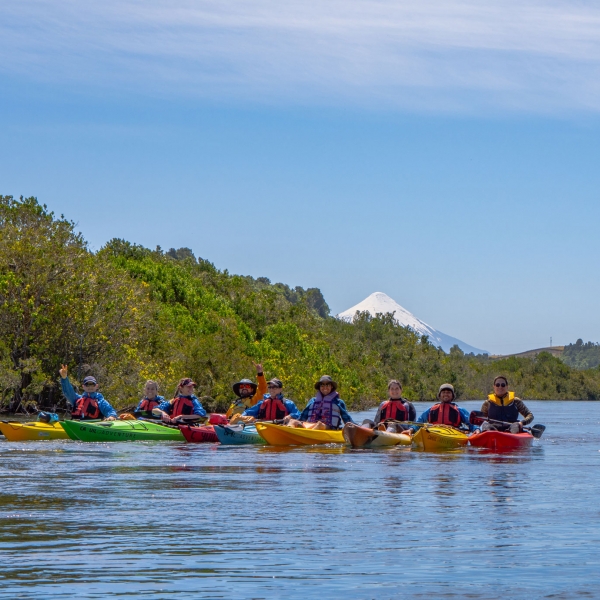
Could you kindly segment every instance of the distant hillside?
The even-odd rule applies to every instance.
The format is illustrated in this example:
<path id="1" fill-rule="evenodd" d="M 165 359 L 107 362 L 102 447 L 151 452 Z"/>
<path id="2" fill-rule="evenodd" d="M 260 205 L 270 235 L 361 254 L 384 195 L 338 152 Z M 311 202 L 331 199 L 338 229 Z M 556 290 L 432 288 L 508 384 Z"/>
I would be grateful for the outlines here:
<path id="1" fill-rule="evenodd" d="M 565 346 L 561 358 L 567 365 L 579 369 L 584 369 L 597 368 L 600 364 L 600 344 L 591 342 L 584 343 L 582 339 L 578 339 L 576 343 Z"/>
<path id="2" fill-rule="evenodd" d="M 551 346 L 553 347 L 548 347 L 529 350 L 524 352 L 506 355 L 493 355 L 489 358 L 495 359 L 499 359 L 511 357 L 533 358 L 542 352 L 546 352 L 556 357 L 561 357 L 565 348 L 564 346 Z"/>

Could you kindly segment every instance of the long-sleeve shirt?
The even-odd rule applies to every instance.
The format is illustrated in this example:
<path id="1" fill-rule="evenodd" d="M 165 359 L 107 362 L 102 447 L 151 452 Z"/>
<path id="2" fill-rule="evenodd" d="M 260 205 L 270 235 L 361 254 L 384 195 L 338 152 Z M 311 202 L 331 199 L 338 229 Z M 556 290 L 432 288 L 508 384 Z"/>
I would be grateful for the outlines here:
<path id="1" fill-rule="evenodd" d="M 471 433 L 476 430 L 480 428 L 469 423 L 470 417 L 470 413 L 466 409 L 455 406 L 458 408 L 461 418 L 461 425 L 466 425 Z M 417 418 L 416 422 L 421 423 L 428 423 L 429 416 L 431 408 L 425 411 Z M 417 427 L 413 425 L 412 430 L 416 431 Z"/>
<path id="2" fill-rule="evenodd" d="M 190 399 L 193 405 L 193 414 L 197 415 L 201 417 L 205 417 L 207 413 L 198 399 L 195 395 L 187 396 L 188 399 Z M 170 401 L 166 400 L 159 405 L 158 409 L 170 415 L 172 411 L 173 405 Z"/>
<path id="3" fill-rule="evenodd" d="M 74 408 L 78 399 L 85 397 L 89 397 L 96 400 L 98 404 L 98 407 L 104 418 L 111 417 L 117 417 L 117 413 L 107 400 L 106 401 L 101 393 L 97 392 L 88 393 L 86 392 L 82 395 L 77 394 L 74 389 L 68 378 L 61 378 L 61 386 L 63 393 L 73 408 Z"/>
<path id="4" fill-rule="evenodd" d="M 286 398 L 281 398 L 282 401 L 290 416 L 295 419 L 299 419 L 301 413 L 296 406 L 294 402 Z M 258 419 L 259 412 L 263 402 L 271 397 L 270 394 L 266 394 L 262 400 L 252 407 L 245 410 L 242 416 L 250 416 Z"/>
<path id="5" fill-rule="evenodd" d="M 248 396 L 243 398 L 239 397 L 234 400 L 225 415 L 229 418 L 238 413 L 242 413 L 247 409 L 257 404 L 267 392 L 267 383 L 263 372 L 257 375 L 257 383 L 258 385 L 257 390 L 253 396 Z"/>
<path id="6" fill-rule="evenodd" d="M 531 412 L 527 407 L 523 401 L 515 397 L 513 401 L 515 406 L 519 413 L 525 418 L 521 420 L 523 425 L 527 425 L 533 421 L 534 416 Z M 481 408 L 481 412 L 487 417 L 489 413 L 490 402 L 489 400 L 485 400 Z"/>

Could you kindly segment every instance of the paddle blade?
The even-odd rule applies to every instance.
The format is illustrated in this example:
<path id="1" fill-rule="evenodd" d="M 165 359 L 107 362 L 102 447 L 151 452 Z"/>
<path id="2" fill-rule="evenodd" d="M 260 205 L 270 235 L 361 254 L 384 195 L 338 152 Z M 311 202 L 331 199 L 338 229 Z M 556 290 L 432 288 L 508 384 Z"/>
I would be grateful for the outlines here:
<path id="1" fill-rule="evenodd" d="M 487 420 L 486 416 L 483 412 L 479 411 L 473 411 L 470 413 L 469 420 L 470 424 L 475 425 L 480 425 Z"/>
<path id="2" fill-rule="evenodd" d="M 542 435 L 546 428 L 545 426 L 540 424 L 535 424 L 537 425 L 532 426 L 530 430 L 531 434 L 537 439 L 541 438 Z"/>

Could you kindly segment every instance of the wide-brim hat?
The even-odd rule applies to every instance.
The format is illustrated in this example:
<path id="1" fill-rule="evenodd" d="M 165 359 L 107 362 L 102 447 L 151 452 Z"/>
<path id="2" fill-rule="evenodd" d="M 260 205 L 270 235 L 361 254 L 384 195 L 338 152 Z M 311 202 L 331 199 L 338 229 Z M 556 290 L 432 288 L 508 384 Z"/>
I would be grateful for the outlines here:
<path id="1" fill-rule="evenodd" d="M 234 393 L 236 396 L 240 396 L 239 389 L 241 385 L 248 385 L 252 386 L 252 394 L 255 394 L 258 387 L 256 383 L 253 382 L 249 379 L 243 379 L 238 382 L 237 382 L 232 386 Z"/>
<path id="2" fill-rule="evenodd" d="M 324 375 L 316 382 L 314 386 L 316 390 L 319 390 L 321 384 L 326 383 L 331 384 L 333 392 L 337 390 L 337 382 L 334 381 L 331 376 L 325 375 Z"/>
<path id="3" fill-rule="evenodd" d="M 442 391 L 447 390 L 451 391 L 454 399 L 456 398 L 456 395 L 455 390 L 452 384 L 446 383 L 440 386 L 437 397 L 440 398 L 440 395 Z"/>

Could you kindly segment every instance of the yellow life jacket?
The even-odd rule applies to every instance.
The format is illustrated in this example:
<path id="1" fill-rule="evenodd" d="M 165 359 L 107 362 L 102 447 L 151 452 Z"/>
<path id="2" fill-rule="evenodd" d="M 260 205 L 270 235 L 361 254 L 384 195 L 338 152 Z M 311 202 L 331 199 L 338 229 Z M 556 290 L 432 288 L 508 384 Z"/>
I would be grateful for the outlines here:
<path id="1" fill-rule="evenodd" d="M 493 403 L 499 406 L 508 406 L 514 401 L 515 397 L 515 392 L 508 392 L 508 399 L 505 395 L 501 398 L 497 396 L 497 395 L 493 393 L 488 395 L 488 400 Z"/>

